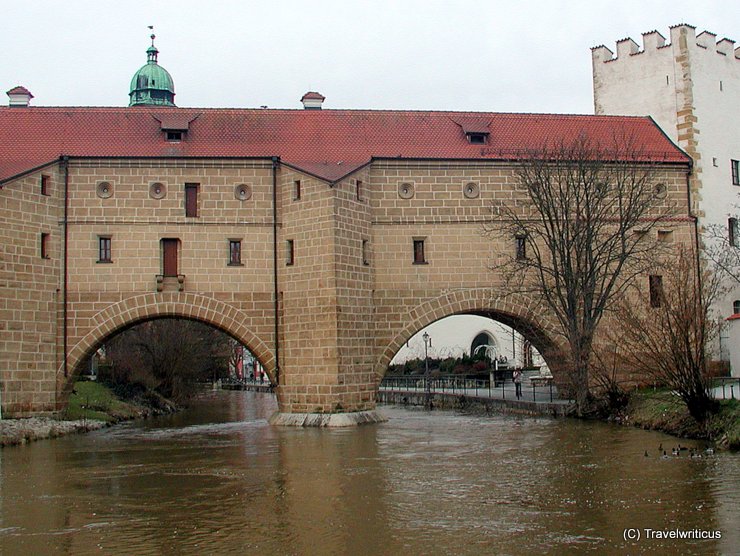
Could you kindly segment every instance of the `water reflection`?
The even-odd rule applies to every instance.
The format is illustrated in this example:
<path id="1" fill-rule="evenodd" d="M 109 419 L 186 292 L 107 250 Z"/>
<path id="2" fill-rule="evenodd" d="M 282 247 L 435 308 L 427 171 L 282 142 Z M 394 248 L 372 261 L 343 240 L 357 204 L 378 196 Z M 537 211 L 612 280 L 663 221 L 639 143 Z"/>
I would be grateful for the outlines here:
<path id="1" fill-rule="evenodd" d="M 389 423 L 346 430 L 272 428 L 264 421 L 276 407 L 270 396 L 243 392 L 211 392 L 192 411 L 156 420 L 1 451 L 0 553 L 6 554 L 252 554 L 438 554 L 632 552 L 732 553 L 739 544 L 736 524 L 740 501 L 740 457 L 726 454 L 704 459 L 659 458 L 658 445 L 677 442 L 665 435 L 595 423 L 504 417 L 474 417 L 386 407 Z M 720 541 L 645 541 L 628 545 L 621 536 L 625 527 L 664 529 L 719 529 L 724 535 Z"/>

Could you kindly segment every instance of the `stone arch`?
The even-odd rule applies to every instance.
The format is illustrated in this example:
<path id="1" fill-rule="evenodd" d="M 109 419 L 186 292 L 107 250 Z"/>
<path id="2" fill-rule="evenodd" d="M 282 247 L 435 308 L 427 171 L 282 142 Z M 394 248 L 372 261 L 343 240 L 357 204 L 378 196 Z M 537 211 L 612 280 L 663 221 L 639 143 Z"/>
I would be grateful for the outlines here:
<path id="1" fill-rule="evenodd" d="M 410 337 L 432 323 L 445 317 L 458 314 L 469 314 L 489 317 L 515 329 L 527 339 L 544 356 L 557 383 L 565 385 L 566 350 L 563 344 L 559 341 L 557 328 L 553 321 L 543 316 L 542 309 L 535 301 L 522 295 L 497 296 L 491 289 L 462 289 L 444 293 L 438 297 L 426 300 L 407 312 L 408 316 L 395 333 L 390 342 L 386 344 L 374 369 L 377 383 L 382 379 L 389 364 L 395 354 Z"/>
<path id="2" fill-rule="evenodd" d="M 70 372 L 62 388 L 71 384 L 74 373 L 82 361 L 107 338 L 124 329 L 144 321 L 159 318 L 174 317 L 194 320 L 206 323 L 227 333 L 247 347 L 263 365 L 270 379 L 274 384 L 274 354 L 266 343 L 249 329 L 245 323 L 249 322 L 249 316 L 229 304 L 210 297 L 189 293 L 149 293 L 130 297 L 109 306 L 92 317 L 89 329 L 75 345 L 71 347 L 67 360 L 67 367 Z"/>

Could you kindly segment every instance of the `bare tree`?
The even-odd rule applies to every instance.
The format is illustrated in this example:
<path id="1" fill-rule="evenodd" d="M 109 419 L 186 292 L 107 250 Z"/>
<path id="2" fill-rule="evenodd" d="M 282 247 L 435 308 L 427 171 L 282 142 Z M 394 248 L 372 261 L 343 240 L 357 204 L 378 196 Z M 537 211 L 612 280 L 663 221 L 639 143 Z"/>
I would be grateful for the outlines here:
<path id="1" fill-rule="evenodd" d="M 621 138 L 608 148 L 597 144 L 582 136 L 571 142 L 545 146 L 533 153 L 517 167 L 518 182 L 513 199 L 500 201 L 493 206 L 494 220 L 488 231 L 512 245 L 511 253 L 501 257 L 495 267 L 502 277 L 506 294 L 523 293 L 540 300 L 556 319 L 570 352 L 571 384 L 579 416 L 586 410 L 589 402 L 589 370 L 595 333 L 604 314 L 625 289 L 632 279 L 644 272 L 655 258 L 659 245 L 652 230 L 674 211 L 663 187 L 655 183 L 656 170 L 633 141 Z"/>
<path id="2" fill-rule="evenodd" d="M 669 387 L 677 393 L 686 405 L 690 413 L 700 424 L 716 409 L 717 404 L 709 395 L 707 368 L 707 349 L 718 330 L 718 322 L 710 316 L 711 306 L 721 287 L 716 274 L 706 271 L 699 275 L 694 252 L 682 247 L 675 259 L 662 267 L 660 285 L 657 291 L 639 291 L 622 300 L 618 310 L 620 326 L 617 332 L 625 362 L 641 375 L 650 377 L 659 384 Z"/>
<path id="3" fill-rule="evenodd" d="M 180 319 L 158 319 L 133 326 L 113 338 L 106 347 L 118 381 L 125 382 L 136 382 L 180 403 L 192 393 L 194 384 L 199 381 L 211 379 L 214 374 L 220 376 L 227 372 L 228 360 L 231 350 L 229 335 L 199 322 Z"/>

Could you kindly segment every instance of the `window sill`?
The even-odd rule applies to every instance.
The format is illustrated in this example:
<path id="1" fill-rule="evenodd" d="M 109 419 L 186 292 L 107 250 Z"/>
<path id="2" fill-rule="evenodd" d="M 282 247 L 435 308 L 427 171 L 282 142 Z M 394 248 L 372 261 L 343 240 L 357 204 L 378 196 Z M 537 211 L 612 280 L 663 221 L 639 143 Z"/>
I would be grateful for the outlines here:
<path id="1" fill-rule="evenodd" d="M 111 264 L 114 262 L 111 260 L 100 260 L 96 261 L 96 264 Z"/>
<path id="2" fill-rule="evenodd" d="M 420 262 L 414 261 L 413 264 L 416 265 L 428 265 L 429 263 L 430 262 L 424 261 Z"/>
<path id="3" fill-rule="evenodd" d="M 227 266 L 232 267 L 242 267 L 245 265 L 242 263 L 233 263 L 231 262 L 227 264 Z"/>

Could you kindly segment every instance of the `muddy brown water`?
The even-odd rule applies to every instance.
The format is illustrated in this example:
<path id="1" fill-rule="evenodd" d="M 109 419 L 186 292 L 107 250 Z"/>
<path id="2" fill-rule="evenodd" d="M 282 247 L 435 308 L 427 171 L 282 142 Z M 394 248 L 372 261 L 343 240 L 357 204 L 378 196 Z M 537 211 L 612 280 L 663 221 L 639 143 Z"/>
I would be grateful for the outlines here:
<path id="1" fill-rule="evenodd" d="M 265 420 L 276 408 L 272 395 L 246 392 L 208 392 L 188 411 L 173 416 L 0 450 L 0 553 L 4 555 L 49 554 L 259 554 L 334 555 L 651 553 L 660 554 L 740 554 L 740 455 L 725 453 L 691 459 L 685 450 L 676 458 L 669 454 L 678 441 L 663 434 L 597 423 L 504 416 L 469 416 L 448 412 L 382 406 L 389 422 L 345 430 L 273 428 Z M 707 540 L 647 538 L 647 530 L 703 534 L 722 537 Z M 641 540 L 625 541 L 625 529 L 637 529 Z M 659 444 L 668 450 L 669 458 L 659 458 Z M 686 446 L 704 448 L 699 442 L 681 441 Z"/>

